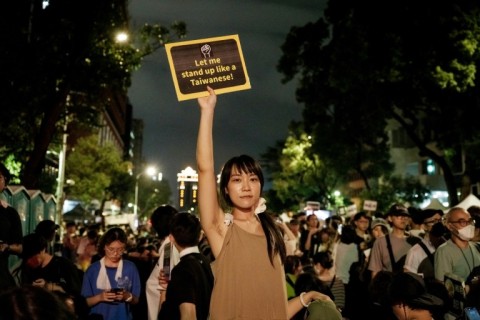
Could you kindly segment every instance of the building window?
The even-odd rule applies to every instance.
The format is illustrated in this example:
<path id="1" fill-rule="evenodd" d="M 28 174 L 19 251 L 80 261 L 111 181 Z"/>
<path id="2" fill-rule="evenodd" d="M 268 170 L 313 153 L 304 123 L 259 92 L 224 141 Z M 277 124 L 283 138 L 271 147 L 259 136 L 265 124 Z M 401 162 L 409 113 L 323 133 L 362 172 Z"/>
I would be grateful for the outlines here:
<path id="1" fill-rule="evenodd" d="M 414 144 L 408 136 L 406 132 L 403 128 L 400 128 L 392 130 L 392 140 L 391 142 L 392 148 L 412 148 L 416 146 Z"/>

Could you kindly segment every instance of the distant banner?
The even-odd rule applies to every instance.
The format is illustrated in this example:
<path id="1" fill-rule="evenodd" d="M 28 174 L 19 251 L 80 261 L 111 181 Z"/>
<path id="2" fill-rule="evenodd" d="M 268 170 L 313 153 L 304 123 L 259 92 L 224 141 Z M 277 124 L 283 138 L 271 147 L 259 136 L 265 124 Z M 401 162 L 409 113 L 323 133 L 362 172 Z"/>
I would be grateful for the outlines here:
<path id="1" fill-rule="evenodd" d="M 238 35 L 225 36 L 166 44 L 165 46 L 171 72 L 175 87 L 178 100 L 180 101 L 197 98 L 208 95 L 207 85 L 213 88 L 217 94 L 249 89 L 251 88 L 250 81 L 248 76 Z"/>
<path id="2" fill-rule="evenodd" d="M 366 200 L 364 201 L 363 210 L 368 211 L 376 211 L 377 209 L 377 201 L 371 200 Z"/>

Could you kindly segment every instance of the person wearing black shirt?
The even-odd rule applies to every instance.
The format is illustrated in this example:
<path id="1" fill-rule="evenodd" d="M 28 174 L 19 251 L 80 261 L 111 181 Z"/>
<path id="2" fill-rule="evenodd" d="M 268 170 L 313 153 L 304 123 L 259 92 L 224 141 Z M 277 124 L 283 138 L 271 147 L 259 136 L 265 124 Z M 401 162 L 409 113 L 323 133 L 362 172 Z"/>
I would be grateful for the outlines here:
<path id="1" fill-rule="evenodd" d="M 209 261 L 204 255 L 199 252 L 198 243 L 199 243 L 201 227 L 198 218 L 187 212 L 181 212 L 172 217 L 170 224 L 171 240 L 178 250 L 180 254 L 180 262 L 171 271 L 171 279 L 168 284 L 166 292 L 161 292 L 161 301 L 162 305 L 158 320 L 192 319 L 204 320 L 208 319 L 211 294 L 213 287 L 213 275 Z M 165 276 L 162 281 L 166 281 Z"/>
<path id="2" fill-rule="evenodd" d="M 81 282 L 80 271 L 69 259 L 59 256 L 53 256 L 47 252 L 47 240 L 37 233 L 32 233 L 23 237 L 23 245 L 22 262 L 19 274 L 20 282 L 25 285 L 31 285 L 41 287 L 53 292 L 60 292 L 69 296 L 73 299 L 77 315 L 83 316 L 88 312 L 85 299 L 81 295 Z"/>

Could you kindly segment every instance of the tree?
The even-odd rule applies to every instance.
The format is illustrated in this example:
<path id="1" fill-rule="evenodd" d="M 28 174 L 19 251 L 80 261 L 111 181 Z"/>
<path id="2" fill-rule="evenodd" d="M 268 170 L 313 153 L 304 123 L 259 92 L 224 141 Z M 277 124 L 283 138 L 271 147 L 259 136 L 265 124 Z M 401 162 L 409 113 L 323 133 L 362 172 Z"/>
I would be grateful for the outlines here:
<path id="1" fill-rule="evenodd" d="M 163 180 L 159 181 L 153 180 L 147 181 L 142 182 L 142 191 L 139 195 L 139 216 L 144 219 L 148 219 L 153 211 L 154 210 L 161 205 L 169 204 L 170 198 L 172 194 L 168 181 L 169 180 Z"/>
<path id="2" fill-rule="evenodd" d="M 299 125 L 292 124 L 290 132 L 283 145 L 278 144 L 276 148 L 270 148 L 262 157 L 262 163 L 269 173 L 272 181 L 272 189 L 274 193 L 267 193 L 271 197 L 275 197 L 282 205 L 282 209 L 300 210 L 299 205 L 310 200 L 322 202 L 326 206 L 333 205 L 328 200 L 337 183 L 337 179 L 321 159 L 319 155 L 311 152 L 312 142 L 311 137 L 306 134 Z"/>
<path id="3" fill-rule="evenodd" d="M 5 13 L 0 21 L 3 30 L 10 30 L 1 36 L 3 48 L 0 52 L 0 91 L 3 105 L 0 109 L 0 126 L 2 130 L 0 136 L 0 159 L 12 154 L 23 164 L 21 180 L 25 188 L 35 188 L 45 163 L 45 156 L 49 148 L 53 149 L 61 127 L 61 121 L 65 116 L 67 100 L 72 98 L 77 109 L 67 111 L 70 113 L 82 110 L 74 115 L 78 121 L 86 121 L 103 110 L 105 102 L 101 99 L 106 90 L 125 93 L 130 84 L 132 72 L 141 65 L 142 58 L 170 41 L 183 37 L 186 31 L 184 23 L 175 23 L 171 26 L 172 36 L 168 27 L 146 25 L 139 31 L 130 44 L 121 44 L 114 41 L 115 32 L 128 30 L 127 2 L 123 0 L 95 1 L 96 0 L 72 1 L 51 0 L 46 8 L 42 8 L 42 1 L 33 1 L 13 1 L 6 4 Z"/>
<path id="4" fill-rule="evenodd" d="M 66 171 L 65 176 L 74 183 L 68 187 L 68 192 L 67 197 L 71 199 L 81 200 L 84 204 L 89 204 L 95 199 L 101 202 L 112 198 L 121 200 L 123 204 L 127 203 L 129 193 L 127 192 L 133 188 L 134 184 L 134 178 L 128 174 L 129 163 L 123 161 L 120 153 L 111 143 L 104 146 L 99 146 L 97 134 L 78 139 L 76 146 L 68 155 L 66 161 Z"/>
<path id="5" fill-rule="evenodd" d="M 480 54 L 480 26 L 478 22 L 480 4 L 469 1 L 442 2 L 426 1 L 420 2 L 406 1 L 329 1 L 324 18 L 299 28 L 292 28 L 282 48 L 284 53 L 277 68 L 284 74 L 284 81 L 290 81 L 298 76 L 297 100 L 305 105 L 304 116 L 305 128 L 318 142 L 312 147 L 318 152 L 322 151 L 322 155 L 336 159 L 345 169 L 354 170 L 366 181 L 382 172 L 388 172 L 388 140 L 386 134 L 387 126 L 392 120 L 401 126 L 418 149 L 421 156 L 433 159 L 442 170 L 452 206 L 458 203 L 453 160 L 460 149 L 464 153 L 468 144 L 478 141 L 480 130 L 474 123 L 474 114 L 479 112 L 477 71 Z M 461 153 L 468 158 L 475 155 Z M 364 165 L 372 172 L 366 171 Z"/>

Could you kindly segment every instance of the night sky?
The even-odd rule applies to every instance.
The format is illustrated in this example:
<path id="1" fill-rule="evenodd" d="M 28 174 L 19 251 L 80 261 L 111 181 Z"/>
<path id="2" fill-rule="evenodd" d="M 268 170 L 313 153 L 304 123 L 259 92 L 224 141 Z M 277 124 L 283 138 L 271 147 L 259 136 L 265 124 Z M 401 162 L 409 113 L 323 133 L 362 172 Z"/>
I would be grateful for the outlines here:
<path id="1" fill-rule="evenodd" d="M 248 154 L 258 159 L 268 148 L 286 137 L 289 123 L 293 120 L 300 120 L 302 108 L 295 100 L 295 81 L 285 85 L 281 83 L 282 75 L 275 69 L 282 54 L 280 47 L 292 26 L 302 26 L 309 22 L 314 22 L 321 16 L 325 5 L 324 1 L 293 0 L 289 1 L 270 1 L 258 0 L 226 1 L 136 0 L 130 2 L 131 27 L 137 28 L 145 23 L 157 23 L 168 26 L 176 20 L 187 23 L 187 40 L 192 40 L 238 34 L 252 88 L 247 90 L 219 95 L 216 109 L 214 133 L 215 159 L 217 170 L 231 157 L 241 154 Z M 145 121 L 143 155 L 148 164 L 156 165 L 170 184 L 176 202 L 176 174 L 188 166 L 195 168 L 195 152 L 199 113 L 196 99 L 178 102 L 164 47 L 144 60 L 141 69 L 134 73 L 133 82 L 128 94 L 133 107 L 134 117 Z"/>

